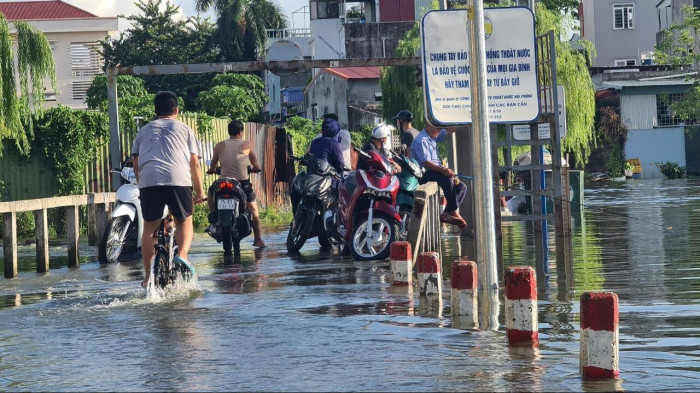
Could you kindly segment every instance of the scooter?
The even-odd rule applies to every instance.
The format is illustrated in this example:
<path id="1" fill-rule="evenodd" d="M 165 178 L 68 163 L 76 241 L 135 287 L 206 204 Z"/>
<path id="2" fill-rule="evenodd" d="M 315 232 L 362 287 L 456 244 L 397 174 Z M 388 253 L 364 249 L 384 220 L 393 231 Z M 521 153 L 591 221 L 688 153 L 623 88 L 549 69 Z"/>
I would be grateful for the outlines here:
<path id="1" fill-rule="evenodd" d="M 401 172 L 395 175 L 399 180 L 399 192 L 398 194 L 396 208 L 400 215 L 404 224 L 404 229 L 408 229 L 408 222 L 410 218 L 414 203 L 414 191 L 419 187 L 419 181 L 423 174 L 423 170 L 418 162 L 408 157 L 404 154 L 394 152 L 393 160 L 401 167 Z M 406 230 L 401 233 L 401 238 L 405 240 Z"/>
<path id="2" fill-rule="evenodd" d="M 358 170 L 344 178 L 338 189 L 338 203 L 336 208 L 327 210 L 324 216 L 324 224 L 326 231 L 334 241 L 350 251 L 355 260 L 363 261 L 384 259 L 389 256 L 390 244 L 397 239 L 404 225 L 401 217 L 395 208 L 399 189 L 399 179 L 392 174 L 391 164 L 383 157 L 375 152 L 367 153 L 354 147 L 355 151 L 367 161 L 369 170 Z"/>
<path id="3" fill-rule="evenodd" d="M 205 231 L 218 242 L 222 244 L 225 256 L 233 255 L 240 256 L 240 241 L 252 232 L 251 218 L 247 208 L 247 199 L 239 181 L 233 178 L 222 178 L 214 181 L 214 192 L 213 197 L 216 210 L 209 216 L 210 226 Z M 216 173 L 220 174 L 220 168 L 217 168 Z M 248 172 L 251 173 L 250 167 Z"/>
<path id="4" fill-rule="evenodd" d="M 293 180 L 291 193 L 294 212 L 294 219 L 290 225 L 286 243 L 288 252 L 293 253 L 298 252 L 308 239 L 317 237 L 322 249 L 330 249 L 332 244 L 324 228 L 323 221 L 324 214 L 334 203 L 336 199 L 332 190 L 332 178 L 338 176 L 328 162 L 314 158 L 309 153 L 304 158 L 289 157 L 293 160 L 299 162 L 306 167 L 306 172 L 300 172 Z"/>
<path id="5" fill-rule="evenodd" d="M 115 206 L 99 247 L 99 261 L 110 263 L 117 261 L 121 253 L 132 253 L 140 249 L 143 230 L 143 220 L 136 177 L 132 167 L 127 166 L 129 159 L 124 164 L 122 169 L 112 171 L 121 175 L 122 183 L 116 193 Z"/>

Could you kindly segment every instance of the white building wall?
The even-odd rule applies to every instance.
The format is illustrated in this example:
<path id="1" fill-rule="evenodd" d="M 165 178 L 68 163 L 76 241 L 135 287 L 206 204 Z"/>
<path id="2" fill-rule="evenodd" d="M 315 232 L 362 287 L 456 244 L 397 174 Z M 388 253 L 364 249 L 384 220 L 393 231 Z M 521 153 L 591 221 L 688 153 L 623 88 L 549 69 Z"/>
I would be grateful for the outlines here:
<path id="1" fill-rule="evenodd" d="M 340 19 L 312 19 L 310 24 L 311 30 L 313 50 L 313 55 L 314 59 L 331 59 L 344 58 L 345 52 L 343 27 Z"/>
<path id="2" fill-rule="evenodd" d="M 622 122 L 632 130 L 643 129 L 650 129 L 657 126 L 657 114 L 656 95 L 624 95 L 620 97 L 621 113 Z"/>

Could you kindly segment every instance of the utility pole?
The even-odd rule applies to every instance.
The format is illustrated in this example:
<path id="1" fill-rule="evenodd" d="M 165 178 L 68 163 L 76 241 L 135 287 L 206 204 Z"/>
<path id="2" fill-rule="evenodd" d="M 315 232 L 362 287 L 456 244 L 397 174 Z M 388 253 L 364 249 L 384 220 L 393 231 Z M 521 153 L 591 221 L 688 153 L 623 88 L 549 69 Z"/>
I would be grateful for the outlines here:
<path id="1" fill-rule="evenodd" d="M 477 260 L 479 267 L 479 286 L 486 290 L 497 290 L 499 286 L 498 282 L 497 261 L 494 193 L 492 185 L 493 177 L 493 170 L 491 152 L 491 139 L 488 114 L 487 75 L 486 68 L 484 14 L 483 0 L 470 0 L 468 4 L 471 10 L 468 23 L 470 48 L 470 78 L 472 121 L 472 157 L 474 165 L 474 186 L 476 228 Z"/>

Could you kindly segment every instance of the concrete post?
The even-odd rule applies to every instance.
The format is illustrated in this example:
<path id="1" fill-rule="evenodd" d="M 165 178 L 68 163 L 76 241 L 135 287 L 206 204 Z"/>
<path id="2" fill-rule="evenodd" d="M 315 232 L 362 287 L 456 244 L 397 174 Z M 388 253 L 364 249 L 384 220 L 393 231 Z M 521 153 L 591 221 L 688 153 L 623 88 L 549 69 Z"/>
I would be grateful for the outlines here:
<path id="1" fill-rule="evenodd" d="M 619 325 L 618 296 L 612 292 L 595 293 L 587 292 L 581 296 L 580 305 L 580 369 L 584 378 L 615 378 L 619 376 Z"/>
<path id="2" fill-rule="evenodd" d="M 419 285 L 420 296 L 425 297 L 434 297 L 441 298 L 442 294 L 442 283 L 441 262 L 439 254 L 434 252 L 424 252 L 419 254 L 417 262 L 418 279 Z"/>
<path id="3" fill-rule="evenodd" d="M 3 213 L 4 227 L 3 237 L 4 255 L 4 274 L 5 278 L 12 278 L 16 277 L 18 273 L 17 256 L 16 212 L 11 212 Z"/>
<path id="4" fill-rule="evenodd" d="M 477 267 L 475 262 L 460 260 L 453 262 L 451 269 L 451 312 L 454 319 L 460 319 L 460 327 L 474 328 L 478 326 L 478 309 L 477 300 L 478 282 Z"/>
<path id="5" fill-rule="evenodd" d="M 115 68 L 108 68 L 107 73 L 108 103 L 109 107 L 110 144 L 110 157 L 111 169 L 113 170 L 120 167 L 121 163 L 121 154 L 120 139 L 117 83 L 118 70 Z M 112 176 L 112 191 L 116 191 L 120 185 L 120 180 L 119 176 Z"/>
<path id="6" fill-rule="evenodd" d="M 97 239 L 96 245 L 98 248 L 101 247 L 104 240 L 103 237 L 107 227 L 108 223 L 107 204 L 95 204 L 95 223 L 96 241 Z"/>
<path id="7" fill-rule="evenodd" d="M 506 288 L 505 313 L 506 331 L 509 345 L 521 345 L 538 346 L 538 319 L 537 296 L 537 284 L 535 274 L 535 270 L 531 267 L 511 267 L 506 270 L 505 277 Z"/>
<path id="8" fill-rule="evenodd" d="M 399 286 L 410 286 L 412 282 L 412 269 L 413 261 L 410 243 L 403 241 L 396 241 L 391 244 L 390 249 L 390 265 L 392 285 Z"/>
<path id="9" fill-rule="evenodd" d="M 68 267 L 78 267 L 79 265 L 79 214 L 79 210 L 78 206 L 68 206 L 66 209 L 66 220 L 68 240 Z"/>
<path id="10" fill-rule="evenodd" d="M 40 210 L 34 211 L 35 225 L 36 253 L 36 261 L 37 263 L 36 270 L 41 273 L 49 271 L 49 235 L 48 230 L 47 209 L 42 209 Z"/>

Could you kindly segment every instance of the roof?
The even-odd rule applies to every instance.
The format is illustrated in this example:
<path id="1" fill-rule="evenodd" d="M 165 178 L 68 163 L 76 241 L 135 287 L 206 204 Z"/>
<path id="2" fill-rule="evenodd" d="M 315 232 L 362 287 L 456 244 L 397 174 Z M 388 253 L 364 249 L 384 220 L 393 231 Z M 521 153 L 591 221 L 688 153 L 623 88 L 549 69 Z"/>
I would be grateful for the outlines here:
<path id="1" fill-rule="evenodd" d="M 44 1 L 22 1 L 0 2 L 0 12 L 4 14 L 9 21 L 20 20 L 44 20 L 67 19 L 78 19 L 97 18 L 97 16 L 91 13 L 60 0 L 48 0 Z"/>
<path id="2" fill-rule="evenodd" d="M 352 79 L 379 79 L 380 75 L 380 71 L 381 67 L 345 67 L 343 68 L 328 68 L 324 69 L 329 73 L 340 77 L 347 80 Z"/>
<path id="3" fill-rule="evenodd" d="M 601 83 L 603 86 L 617 89 L 639 87 L 655 87 L 678 86 L 686 86 L 693 85 L 693 80 L 687 80 L 684 78 L 680 78 L 678 79 L 666 79 L 644 80 L 609 81 Z"/>

